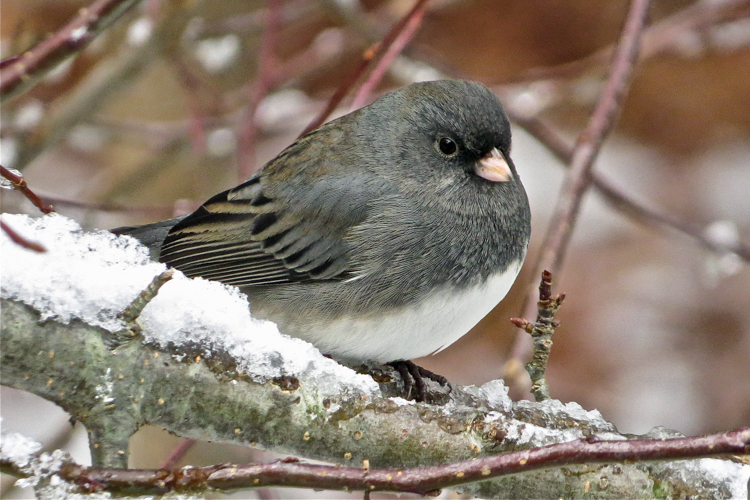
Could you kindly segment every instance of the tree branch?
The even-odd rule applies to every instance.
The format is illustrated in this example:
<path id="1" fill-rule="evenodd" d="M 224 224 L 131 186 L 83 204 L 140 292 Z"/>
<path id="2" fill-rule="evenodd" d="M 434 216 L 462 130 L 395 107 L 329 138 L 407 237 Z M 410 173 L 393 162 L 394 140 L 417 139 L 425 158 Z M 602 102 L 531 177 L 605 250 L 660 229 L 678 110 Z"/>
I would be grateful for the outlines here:
<path id="1" fill-rule="evenodd" d="M 648 10 L 649 0 L 633 0 L 612 62 L 610 75 L 593 113 L 585 129 L 579 136 L 571 155 L 570 168 L 563 184 L 553 216 L 542 243 L 540 255 L 536 259 L 533 276 L 538 276 L 547 269 L 554 275 L 560 276 L 559 270 L 564 260 L 568 244 L 576 223 L 583 197 L 591 182 L 591 172 L 596 158 L 605 139 L 612 130 L 630 83 L 633 69 L 638 57 L 639 43 Z M 530 352 L 530 344 L 525 336 L 517 335 L 510 360 L 527 360 Z M 522 317 L 532 317 L 534 313 L 533 287 L 536 277 L 529 285 L 522 309 Z M 517 362 L 512 361 L 505 366 L 517 366 Z"/>
<path id="2" fill-rule="evenodd" d="M 427 6 L 429 0 L 418 0 L 413 7 L 394 28 L 396 35 L 386 47 L 377 63 L 354 97 L 351 107 L 352 110 L 357 109 L 365 105 L 373 91 L 383 78 L 388 68 L 393 61 L 403 50 L 412 38 L 420 26 L 426 10 Z"/>
<path id="3" fill-rule="evenodd" d="M 747 0 L 727 0 L 720 2 L 697 2 L 658 22 L 644 30 L 642 38 L 639 60 L 641 62 L 661 54 L 676 46 L 676 42 L 684 35 L 696 32 L 719 23 L 741 18 L 750 14 L 749 6 Z M 574 78 L 593 68 L 603 67 L 611 60 L 615 52 L 615 46 L 609 45 L 583 58 L 550 67 L 534 68 L 513 79 L 512 83 L 519 84 L 542 80 Z"/>
<path id="4" fill-rule="evenodd" d="M 537 303 L 538 311 L 536 321 L 532 323 L 522 318 L 511 318 L 510 321 L 516 326 L 532 336 L 533 342 L 533 356 L 531 361 L 525 365 L 532 382 L 531 391 L 538 403 L 550 398 L 549 389 L 546 379 L 545 374 L 552 346 L 552 336 L 559 325 L 558 321 L 554 320 L 554 316 L 565 298 L 565 293 L 552 297 L 552 275 L 548 271 L 543 271 L 539 287 L 539 299 Z"/>
<path id="5" fill-rule="evenodd" d="M 591 184 L 604 201 L 624 215 L 633 219 L 639 223 L 672 233 L 676 233 L 687 237 L 710 251 L 722 254 L 730 252 L 735 254 L 745 262 L 750 263 L 750 245 L 740 242 L 731 247 L 706 237 L 702 228 L 679 219 L 667 213 L 660 212 L 638 202 L 629 195 L 619 189 L 604 175 L 595 171 L 590 171 Z M 562 137 L 554 130 L 537 118 L 524 116 L 516 111 L 512 106 L 506 106 L 506 111 L 511 120 L 519 125 L 542 144 L 562 163 L 566 166 L 570 164 L 574 148 L 568 145 Z"/>
<path id="6" fill-rule="evenodd" d="M 187 6 L 180 2 L 172 1 L 161 2 L 162 10 L 161 17 L 154 28 L 148 41 L 136 48 L 126 51 L 118 57 L 100 62 L 94 69 L 59 106 L 55 107 L 45 118 L 43 125 L 19 145 L 19 154 L 14 167 L 21 171 L 41 154 L 61 142 L 74 126 L 95 113 L 104 105 L 110 96 L 130 84 L 143 69 L 169 45 L 179 43 L 183 29 L 195 8 L 200 4 L 200 0 Z"/>
<path id="7" fill-rule="evenodd" d="M 16 244 L 24 248 L 40 253 L 46 252 L 46 248 L 42 245 L 36 242 L 30 240 L 24 237 L 7 224 L 4 220 L 0 219 L 0 227 L 10 239 L 12 241 Z"/>
<path id="8" fill-rule="evenodd" d="M 612 130 L 631 81 L 632 71 L 638 55 L 639 42 L 650 0 L 633 0 L 613 62 L 611 72 L 598 103 L 586 127 L 579 137 L 572 155 L 570 169 L 563 185 L 553 217 L 543 242 L 541 255 L 537 259 L 534 276 L 539 276 L 545 268 L 555 275 L 559 275 L 559 270 L 564 260 L 568 244 L 577 220 L 582 199 L 591 181 L 590 172 L 604 141 Z"/>
<path id="9" fill-rule="evenodd" d="M 17 190 L 21 193 L 39 209 L 42 213 L 47 214 L 54 212 L 53 207 L 47 204 L 38 197 L 30 188 L 22 176 L 9 170 L 2 166 L 0 166 L 0 175 L 9 181 L 13 189 Z"/>
<path id="10" fill-rule="evenodd" d="M 541 405 L 522 401 L 513 404 L 500 380 L 479 387 L 453 387 L 449 404 L 415 404 L 391 397 L 398 393 L 396 372 L 386 370 L 379 390 L 364 389 L 343 377 L 343 368 L 315 375 L 308 363 L 334 367 L 334 362 L 319 355 L 299 367 L 298 354 L 279 352 L 263 364 L 248 364 L 248 353 L 257 353 L 257 346 L 222 347 L 223 338 L 233 334 L 193 323 L 190 331 L 203 332 L 207 339 L 159 341 L 151 325 L 173 325 L 170 319 L 144 324 L 144 335 L 112 347 L 111 338 L 119 329 L 105 330 L 80 316 L 58 321 L 45 304 L 54 304 L 53 297 L 73 287 L 84 311 L 98 311 L 93 318 L 101 322 L 114 301 L 98 287 L 89 298 L 85 293 L 81 273 L 71 273 L 67 280 L 60 279 L 71 264 L 64 258 L 65 252 L 85 252 L 89 270 L 108 283 L 107 268 L 97 267 L 97 252 L 105 252 L 107 264 L 120 273 L 124 263 L 117 262 L 117 247 L 102 247 L 104 241 L 115 243 L 109 235 L 70 233 L 83 239 L 77 244 L 56 233 L 48 234 L 55 219 L 67 225 L 59 215 L 44 221 L 35 233 L 29 224 L 25 229 L 43 242 L 52 237 L 61 243 L 42 256 L 22 256 L 12 244 L 3 242 L 2 253 L 20 264 L 4 272 L 0 338 L 0 380 L 6 385 L 31 392 L 61 406 L 90 430 L 92 455 L 99 466 L 123 466 L 130 435 L 143 424 L 152 424 L 184 437 L 253 446 L 349 465 L 367 460 L 373 468 L 402 469 L 461 462 L 586 438 L 590 444 L 600 440 L 625 440 L 596 412 L 586 412 L 577 405 L 548 400 Z M 487 498 L 533 498 L 557 496 L 588 484 L 607 484 L 599 498 L 652 497 L 657 480 L 660 492 L 677 495 L 687 491 L 718 491 L 742 479 L 745 468 L 732 466 L 730 475 L 715 475 L 715 467 L 692 464 L 687 474 L 684 461 L 621 465 L 613 476 L 611 466 L 570 466 L 535 470 L 460 487 Z M 178 288 L 209 283 L 176 276 L 147 307 L 175 316 L 203 317 L 200 308 L 213 309 L 211 303 L 184 303 L 197 289 L 187 287 L 181 296 Z M 34 298 L 23 299 L 11 291 L 13 282 L 23 285 L 27 265 L 50 276 L 50 282 L 34 288 Z M 130 275 L 143 272 L 138 266 L 160 266 L 144 261 L 125 272 Z M 658 431 L 643 439 L 674 437 L 668 432 Z M 258 375 L 269 368 L 282 376 Z M 128 287 L 125 300 L 122 309 L 133 299 Z M 594 454 L 591 461 L 615 459 Z M 231 321 L 223 307 L 221 321 Z M 21 302 L 32 299 L 36 308 Z M 514 464 L 525 466 L 512 454 Z"/>
<path id="11" fill-rule="evenodd" d="M 226 464 L 201 467 L 185 467 L 173 470 L 165 469 L 122 469 L 81 466 L 69 460 L 61 466 L 58 475 L 63 480 L 81 487 L 86 491 L 138 494 L 165 494 L 169 492 L 196 492 L 212 490 L 222 491 L 274 486 L 313 488 L 317 490 L 406 492 L 427 495 L 438 490 L 509 475 L 563 465 L 569 466 L 596 463 L 615 463 L 739 455 L 750 453 L 750 427 L 729 432 L 693 438 L 676 438 L 661 440 L 633 440 L 601 441 L 582 439 L 523 451 L 511 452 L 495 456 L 436 466 L 406 469 L 378 469 L 347 467 L 302 463 L 295 459 L 281 460 L 269 463 L 240 465 Z M 17 476 L 26 476 L 24 468 L 15 466 L 10 460 L 0 460 L 0 467 Z"/>
<path id="12" fill-rule="evenodd" d="M 99 34 L 128 10 L 141 0 L 96 0 L 88 7 L 81 8 L 76 17 L 45 40 L 27 51 L 8 60 L 4 60 L 0 65 L 0 99 L 6 100 L 27 91 L 51 70 L 67 58 L 80 52 Z"/>
<path id="13" fill-rule="evenodd" d="M 355 69 L 336 91 L 320 114 L 310 122 L 300 135 L 300 137 L 321 126 L 355 85 L 361 76 L 374 61 L 380 61 L 391 50 L 391 46 L 396 42 L 412 23 L 412 19 L 423 14 L 424 8 L 429 0 L 417 0 L 411 10 L 392 27 L 380 42 L 375 44 L 365 51 L 359 63 Z"/>

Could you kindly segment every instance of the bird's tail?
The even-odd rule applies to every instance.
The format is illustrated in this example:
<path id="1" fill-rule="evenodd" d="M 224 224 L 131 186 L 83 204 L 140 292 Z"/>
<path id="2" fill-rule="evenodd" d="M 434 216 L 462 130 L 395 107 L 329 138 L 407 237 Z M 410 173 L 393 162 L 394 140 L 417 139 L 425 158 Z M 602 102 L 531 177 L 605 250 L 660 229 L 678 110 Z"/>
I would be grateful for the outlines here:
<path id="1" fill-rule="evenodd" d="M 119 236 L 120 235 L 127 235 L 138 239 L 141 243 L 149 248 L 152 260 L 158 261 L 162 244 L 170 230 L 173 226 L 186 217 L 184 216 L 174 218 L 150 224 L 139 226 L 126 226 L 112 229 L 109 231 Z"/>

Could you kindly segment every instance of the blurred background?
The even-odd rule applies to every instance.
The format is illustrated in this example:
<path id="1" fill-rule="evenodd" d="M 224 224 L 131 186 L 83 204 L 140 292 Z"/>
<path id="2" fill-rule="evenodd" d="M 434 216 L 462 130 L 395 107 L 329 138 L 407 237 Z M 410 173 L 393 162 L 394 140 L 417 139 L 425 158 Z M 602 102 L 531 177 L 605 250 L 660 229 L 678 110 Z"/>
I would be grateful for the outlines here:
<path id="1" fill-rule="evenodd" d="M 201 1 L 145 0 L 128 12 L 77 57 L 60 65 L 32 90 L 1 104 L 0 155 L 2 166 L 21 170 L 29 185 L 63 214 L 92 229 L 151 222 L 191 211 L 212 195 L 237 184 L 292 142 L 357 68 L 364 53 L 413 7 L 413 0 L 205 0 Z M 643 433 L 658 425 L 692 435 L 750 425 L 750 266 L 736 253 L 709 250 L 693 238 L 636 221 L 592 191 L 586 197 L 562 274 L 555 276 L 554 290 L 567 293 L 547 374 L 552 397 L 599 410 L 623 432 Z M 565 172 L 564 164 L 518 122 L 541 120 L 572 146 L 590 116 L 608 73 L 609 47 L 616 42 L 628 10 L 628 1 L 432 0 L 417 31 L 366 102 L 387 90 L 418 80 L 457 77 L 481 81 L 498 92 L 515 122 L 512 156 L 528 192 L 533 212 L 533 236 L 527 263 L 510 295 L 470 333 L 442 353 L 416 362 L 458 384 L 480 384 L 503 376 L 518 331 L 507 319 L 522 315 L 521 304 L 534 279 L 531 272 Z M 750 242 L 750 0 L 653 0 L 640 63 L 614 133 L 607 142 L 594 169 L 641 205 L 670 216 L 715 245 L 730 247 Z M 48 449 L 68 448 L 81 463 L 89 460 L 84 431 L 69 424 L 63 411 L 30 395 L 2 387 L 2 428 L 40 439 Z M 88 0 L 3 0 L 0 9 L 0 51 L 3 58 L 22 52 L 64 25 Z M 181 440 L 148 427 L 133 437 L 132 467 L 157 467 Z M 199 442 L 178 463 L 196 465 L 269 459 L 260 451 Z M 234 496 L 240 498 L 332 497 L 301 490 L 263 490 Z M 3 212 L 39 212 L 16 192 L 1 190 Z M 2 476 L 3 498 L 29 497 L 30 492 L 11 489 L 12 479 Z M 348 112 L 358 85 L 337 108 L 333 116 Z M 523 394 L 523 379 L 512 392 Z"/>

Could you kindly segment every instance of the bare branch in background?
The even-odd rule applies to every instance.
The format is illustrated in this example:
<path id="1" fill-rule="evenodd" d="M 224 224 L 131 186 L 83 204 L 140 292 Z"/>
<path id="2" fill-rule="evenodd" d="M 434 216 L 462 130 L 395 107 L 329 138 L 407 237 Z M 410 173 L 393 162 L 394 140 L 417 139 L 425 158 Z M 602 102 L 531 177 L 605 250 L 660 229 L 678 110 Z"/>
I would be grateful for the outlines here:
<path id="1" fill-rule="evenodd" d="M 25 248 L 39 253 L 43 253 L 47 251 L 45 247 L 38 243 L 33 241 L 29 240 L 21 235 L 1 219 L 0 220 L 0 227 L 8 236 L 13 242 Z"/>
<path id="2" fill-rule="evenodd" d="M 591 172 L 594 162 L 605 139 L 612 130 L 631 80 L 633 68 L 638 58 L 639 43 L 648 10 L 649 0 L 633 0 L 627 18 L 618 46 L 607 83 L 586 128 L 580 135 L 571 156 L 570 169 L 564 183 L 551 221 L 541 247 L 541 252 L 536 261 L 532 275 L 537 277 L 546 269 L 558 275 L 577 219 L 582 199 L 591 181 Z M 527 360 L 531 352 L 531 340 L 520 332 L 516 337 L 510 360 Z M 521 317 L 530 317 L 534 315 L 533 291 L 526 294 Z M 505 366 L 517 366 L 518 362 L 511 362 Z M 532 282 L 527 289 L 533 286 Z"/>
<path id="3" fill-rule="evenodd" d="M 605 201 L 618 211 L 642 224 L 669 232 L 674 232 L 686 236 L 707 249 L 720 254 L 733 253 L 740 257 L 745 262 L 750 263 L 750 246 L 741 242 L 731 246 L 724 245 L 707 237 L 702 228 L 664 212 L 657 211 L 635 200 L 628 194 L 615 187 L 606 175 L 594 171 L 590 172 L 592 186 Z M 518 112 L 511 106 L 506 106 L 506 111 L 511 120 L 519 125 L 548 149 L 564 166 L 569 166 L 572 158 L 573 148 L 553 129 L 537 118 L 525 116 Z"/>
<path id="4" fill-rule="evenodd" d="M 141 0 L 96 0 L 89 6 L 80 9 L 77 16 L 66 25 L 37 45 L 23 53 L 3 62 L 0 68 L 0 98 L 8 99 L 28 90 L 50 71 L 66 59 L 82 51 L 92 40 L 130 8 L 137 4 Z"/>
<path id="5" fill-rule="evenodd" d="M 173 469 L 175 466 L 193 446 L 198 440 L 192 439 L 183 439 L 172 451 L 168 457 L 161 464 L 159 468 L 162 469 Z"/>
<path id="6" fill-rule="evenodd" d="M 718 2 L 697 2 L 645 29 L 642 36 L 639 63 L 663 53 L 676 46 L 682 35 L 693 33 L 725 21 L 734 20 L 750 15 L 750 4 L 745 0 L 729 0 Z M 607 46 L 584 58 L 556 66 L 532 69 L 507 83 L 529 83 L 540 80 L 573 78 L 589 70 L 600 67 L 605 67 L 612 58 L 615 51 L 615 46 Z"/>
<path id="7" fill-rule="evenodd" d="M 304 129 L 300 136 L 306 134 L 322 125 L 354 86 L 373 61 L 381 61 L 389 52 L 391 47 L 400 37 L 403 32 L 408 30 L 413 18 L 423 16 L 428 0 L 417 0 L 411 10 L 393 26 L 381 41 L 368 49 L 363 55 L 359 63 L 351 75 L 339 87 L 320 114 Z M 410 35 L 405 37 L 404 44 L 408 42 Z M 394 52 L 390 57 L 394 57 L 398 54 Z"/>
<path id="8" fill-rule="evenodd" d="M 351 105 L 352 110 L 357 109 L 365 105 L 373 92 L 384 76 L 390 65 L 396 57 L 400 54 L 419 28 L 425 13 L 427 6 L 428 0 L 418 1 L 409 13 L 403 18 L 404 23 L 398 25 L 400 30 L 377 62 L 375 67 L 357 92 Z"/>
<path id="9" fill-rule="evenodd" d="M 96 113 L 112 95 L 131 84 L 144 69 L 170 45 L 179 43 L 186 24 L 189 20 L 193 9 L 200 5 L 200 1 L 192 3 L 189 7 L 179 5 L 171 5 L 178 2 L 162 2 L 161 16 L 147 41 L 139 46 L 126 51 L 118 57 L 101 61 L 62 103 L 45 116 L 43 125 L 18 146 L 19 154 L 14 167 L 21 171 L 43 153 L 62 142 L 73 127 Z"/>
<path id="10" fill-rule="evenodd" d="M 0 174 L 11 183 L 12 187 L 20 192 L 27 198 L 41 211 L 45 214 L 55 212 L 52 206 L 48 205 L 43 201 L 31 190 L 23 177 L 9 170 L 2 166 L 0 166 Z"/>
<path id="11" fill-rule="evenodd" d="M 561 191 L 553 217 L 541 247 L 541 254 L 536 261 L 534 276 L 539 276 L 545 269 L 557 275 L 566 254 L 568 244 L 577 220 L 582 199 L 591 181 L 590 173 L 602 145 L 613 128 L 631 80 L 634 66 L 637 60 L 640 38 L 650 2 L 646 0 L 633 0 L 611 68 L 611 72 L 598 103 L 584 131 L 580 134 L 571 158 L 571 166 Z M 529 294 L 526 311 L 531 313 L 526 316 L 533 316 L 533 294 Z"/>

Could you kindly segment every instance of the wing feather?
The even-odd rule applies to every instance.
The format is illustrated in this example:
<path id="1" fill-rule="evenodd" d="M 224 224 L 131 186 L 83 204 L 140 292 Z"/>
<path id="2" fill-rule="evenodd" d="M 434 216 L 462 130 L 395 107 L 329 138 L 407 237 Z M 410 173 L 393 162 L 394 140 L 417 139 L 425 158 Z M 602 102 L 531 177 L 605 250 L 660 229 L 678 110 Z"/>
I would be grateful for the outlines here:
<path id="1" fill-rule="evenodd" d="M 346 280 L 352 276 L 350 248 L 346 238 L 350 231 L 366 218 L 368 200 L 347 179 L 336 178 L 332 183 L 329 176 L 314 177 L 290 174 L 289 161 L 299 158 L 298 149 L 311 146 L 309 136 L 300 140 L 242 185 L 214 196 L 196 211 L 179 222 L 170 230 L 161 248 L 160 260 L 192 277 L 200 277 L 239 286 L 256 286 L 320 280 Z M 318 168 L 314 164 L 296 168 Z"/>

